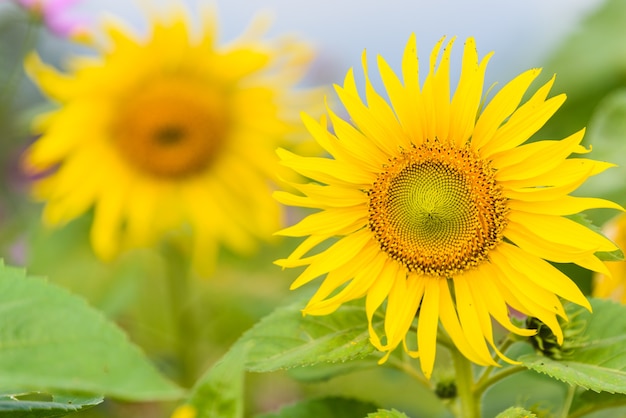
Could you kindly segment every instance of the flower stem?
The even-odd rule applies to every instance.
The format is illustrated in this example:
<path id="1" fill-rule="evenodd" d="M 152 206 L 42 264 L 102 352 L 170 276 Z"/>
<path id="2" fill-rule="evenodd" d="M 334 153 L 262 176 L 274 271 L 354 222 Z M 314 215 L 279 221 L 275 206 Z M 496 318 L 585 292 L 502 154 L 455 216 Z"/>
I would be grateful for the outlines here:
<path id="1" fill-rule="evenodd" d="M 423 386 L 431 391 L 433 389 L 430 381 L 426 379 L 424 375 L 413 367 L 406 357 L 404 357 L 401 359 L 391 356 L 388 360 L 388 364 L 398 370 L 403 372 Z"/>
<path id="2" fill-rule="evenodd" d="M 577 386 L 575 385 L 571 385 L 568 387 L 568 391 L 566 397 L 563 404 L 563 408 L 561 412 L 561 417 L 563 418 L 567 418 L 569 415 L 569 411 L 571 407 L 574 396 L 576 392 Z"/>
<path id="3" fill-rule="evenodd" d="M 184 387 L 191 387 L 195 382 L 198 371 L 198 361 L 196 348 L 197 338 L 197 324 L 190 305 L 191 285 L 191 277 L 190 260 L 183 250 L 178 247 L 176 243 L 170 242 L 163 245 L 163 252 L 167 268 L 167 275 L 166 279 L 168 283 L 171 312 L 174 329 L 174 341 L 179 368 L 178 375 L 178 381 Z"/>
<path id="4" fill-rule="evenodd" d="M 466 358 L 456 349 L 452 349 L 451 354 L 456 374 L 457 389 L 461 407 L 461 413 L 460 418 L 480 418 L 480 398 L 477 399 L 474 392 L 475 387 L 471 361 Z"/>
<path id="5" fill-rule="evenodd" d="M 524 371 L 529 369 L 522 366 L 517 366 L 513 365 L 505 368 L 501 371 L 489 377 L 485 375 L 478 381 L 475 387 L 475 396 L 481 396 L 484 391 L 488 388 L 493 385 L 497 382 L 507 377 L 516 373 Z"/>

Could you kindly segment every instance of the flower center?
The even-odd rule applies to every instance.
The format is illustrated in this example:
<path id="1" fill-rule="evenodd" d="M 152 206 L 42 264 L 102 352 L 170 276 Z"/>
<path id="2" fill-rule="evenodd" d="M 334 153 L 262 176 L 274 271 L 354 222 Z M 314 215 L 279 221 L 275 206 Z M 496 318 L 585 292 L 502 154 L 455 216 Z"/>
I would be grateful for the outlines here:
<path id="1" fill-rule="evenodd" d="M 119 116 L 113 125 L 112 133 L 116 146 L 125 159 L 133 166 L 150 175 L 165 178 L 181 178 L 198 173 L 207 167 L 223 145 L 228 126 L 227 107 L 223 96 L 219 91 L 206 88 L 192 79 L 163 78 L 147 84 L 121 105 L 118 111 Z"/>
<path id="2" fill-rule="evenodd" d="M 506 223 L 506 201 L 494 178 L 494 173 L 488 162 L 481 160 L 469 147 L 457 148 L 434 140 L 404 151 L 397 157 L 392 158 L 379 175 L 369 191 L 369 225 L 381 247 L 389 256 L 406 266 L 408 270 L 441 277 L 450 277 L 475 266 L 487 258 L 488 253 L 502 240 L 502 233 Z"/>

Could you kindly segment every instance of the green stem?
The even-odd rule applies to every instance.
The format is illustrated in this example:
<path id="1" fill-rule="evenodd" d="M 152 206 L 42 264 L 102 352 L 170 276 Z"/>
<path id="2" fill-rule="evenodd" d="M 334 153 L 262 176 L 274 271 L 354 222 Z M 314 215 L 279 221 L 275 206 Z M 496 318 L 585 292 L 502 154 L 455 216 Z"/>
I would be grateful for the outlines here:
<path id="1" fill-rule="evenodd" d="M 433 389 L 430 381 L 426 379 L 424 375 L 413 367 L 405 356 L 402 360 L 394 356 L 390 356 L 387 363 L 398 370 L 403 372 L 415 380 L 429 390 Z"/>
<path id="2" fill-rule="evenodd" d="M 485 368 L 481 374 L 477 382 L 477 388 L 483 385 L 485 381 L 488 381 L 491 373 L 497 366 L 492 365 Z M 501 353 L 504 353 L 512 345 L 514 341 L 508 335 L 502 343 L 498 348 Z M 496 355 L 493 356 L 494 363 L 498 364 L 499 357 Z"/>
<path id="3" fill-rule="evenodd" d="M 480 397 L 475 396 L 475 387 L 471 361 L 466 358 L 456 349 L 452 349 L 451 354 L 456 374 L 456 378 L 458 394 L 461 406 L 461 418 L 480 418 Z"/>
<path id="4" fill-rule="evenodd" d="M 488 373 L 483 375 L 476 384 L 475 388 L 475 392 L 476 396 L 481 396 L 485 390 L 499 381 L 511 375 L 524 371 L 529 369 L 522 366 L 508 366 L 498 373 L 488 378 Z"/>
<path id="5" fill-rule="evenodd" d="M 198 375 L 197 334 L 198 327 L 190 305 L 191 287 L 191 276 L 190 261 L 185 252 L 174 243 L 164 243 L 163 252 L 167 268 L 167 278 L 172 319 L 175 335 L 175 347 L 178 359 L 179 369 L 178 379 L 180 384 L 185 387 L 192 387 Z"/>
<path id="6" fill-rule="evenodd" d="M 561 418 L 567 418 L 569 415 L 569 411 L 571 407 L 577 387 L 576 385 L 571 385 L 568 387 L 568 391 L 566 397 L 566 398 L 563 404 L 563 408 L 561 412 Z"/>

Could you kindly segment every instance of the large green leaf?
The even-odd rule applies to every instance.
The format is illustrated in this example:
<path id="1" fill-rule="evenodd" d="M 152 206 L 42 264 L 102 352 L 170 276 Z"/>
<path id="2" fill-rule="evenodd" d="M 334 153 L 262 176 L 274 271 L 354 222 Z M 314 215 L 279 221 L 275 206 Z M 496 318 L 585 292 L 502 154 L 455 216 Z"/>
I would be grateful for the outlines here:
<path id="1" fill-rule="evenodd" d="M 525 367 L 550 376 L 559 380 L 598 392 L 626 393 L 626 306 L 609 301 L 596 299 L 591 301 L 593 314 L 575 305 L 568 305 L 568 316 L 577 322 L 584 321 L 586 325 L 584 332 L 576 336 L 574 341 L 565 341 L 569 345 L 566 359 L 562 361 L 553 360 L 538 353 L 523 355 L 519 359 Z"/>
<path id="2" fill-rule="evenodd" d="M 51 418 L 62 417 L 75 412 L 92 407 L 101 403 L 103 399 L 100 397 L 93 398 L 58 396 L 54 396 L 50 401 L 38 400 L 24 400 L 14 396 L 0 396 L 0 417 L 13 418 Z"/>
<path id="3" fill-rule="evenodd" d="M 0 387 L 22 391 L 73 392 L 77 391 L 136 401 L 177 399 L 183 395 L 182 390 L 161 375 L 136 346 L 131 343 L 122 331 L 82 299 L 39 278 L 26 277 L 24 270 L 7 267 L 0 261 Z"/>
<path id="4" fill-rule="evenodd" d="M 239 344 L 232 347 L 230 351 L 207 372 L 196 384 L 188 402 L 197 412 L 197 418 L 241 418 L 243 414 L 244 363 L 248 346 L 244 344 Z"/>
<path id="5" fill-rule="evenodd" d="M 256 418 L 318 418 L 322 417 L 327 418 L 362 418 L 378 406 L 370 402 L 365 402 L 353 399 L 349 399 L 338 397 L 329 397 L 317 399 L 307 400 L 296 404 L 285 407 L 276 413 L 262 414 Z"/>
<path id="6" fill-rule="evenodd" d="M 378 367 L 378 364 L 370 358 L 365 358 L 363 359 L 357 359 L 345 362 L 323 363 L 302 367 L 293 368 L 289 370 L 289 376 L 299 381 L 310 383 L 327 381 L 337 376 L 349 374 L 359 371 Z"/>
<path id="7" fill-rule="evenodd" d="M 213 366 L 197 384 L 188 402 L 197 410 L 199 417 L 222 418 L 239 418 L 243 415 L 242 406 L 244 370 L 255 372 L 268 372 L 328 362 L 343 362 L 363 358 L 376 350 L 370 345 L 364 308 L 354 304 L 345 305 L 333 314 L 321 317 L 303 316 L 300 311 L 305 302 L 299 301 L 291 305 L 278 308 L 271 314 L 264 318 L 238 340 L 218 363 Z M 374 324 L 378 331 L 383 326 L 380 317 Z M 325 378 L 331 378 L 334 372 L 327 370 L 323 373 Z M 343 369 L 334 371 L 338 374 L 343 373 Z"/>
<path id="8" fill-rule="evenodd" d="M 264 318 L 243 336 L 239 343 L 250 343 L 250 349 L 246 363 L 246 370 L 256 372 L 266 372 L 328 362 L 345 362 L 350 360 L 361 359 L 375 351 L 369 340 L 367 321 L 363 304 L 346 304 L 333 313 L 325 316 L 304 316 L 300 313 L 304 303 L 299 302 L 289 306 L 280 308 Z M 379 332 L 382 327 L 382 319 L 378 318 L 373 325 Z"/>

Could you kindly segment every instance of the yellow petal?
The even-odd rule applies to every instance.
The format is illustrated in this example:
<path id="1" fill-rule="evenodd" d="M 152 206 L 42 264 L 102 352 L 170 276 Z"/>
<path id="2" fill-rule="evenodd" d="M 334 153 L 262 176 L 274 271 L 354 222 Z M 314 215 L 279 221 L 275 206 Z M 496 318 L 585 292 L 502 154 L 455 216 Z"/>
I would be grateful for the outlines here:
<path id="1" fill-rule="evenodd" d="M 430 61 L 430 70 L 424 82 L 422 93 L 422 97 L 424 104 L 423 111 L 426 119 L 425 130 L 426 138 L 433 139 L 448 140 L 448 132 L 450 116 L 449 66 L 451 47 L 454 39 L 444 48 L 444 52 L 437 72 L 435 69 L 440 49 L 446 37 L 440 39 L 431 52 Z"/>
<path id="2" fill-rule="evenodd" d="M 441 319 L 442 324 L 455 345 L 463 355 L 475 363 L 480 364 L 482 363 L 480 356 L 476 352 L 473 347 L 468 341 L 461 327 L 450 291 L 447 280 L 436 280 L 439 290 L 439 302 L 440 310 L 439 314 Z"/>
<path id="3" fill-rule="evenodd" d="M 383 346 L 372 325 L 373 315 L 387 297 L 400 269 L 404 269 L 404 266 L 400 266 L 396 261 L 386 258 L 385 265 L 381 271 L 379 277 L 375 281 L 368 292 L 366 298 L 366 313 L 368 320 L 368 327 L 370 336 L 370 340 L 375 347 L 381 351 L 388 351 L 388 345 Z M 382 361 L 386 360 L 385 356 Z"/>
<path id="4" fill-rule="evenodd" d="M 465 146 L 473 132 L 482 96 L 486 67 L 493 53 L 488 54 L 478 65 L 478 56 L 474 38 L 468 38 L 465 45 L 463 57 L 461 73 L 458 86 L 452 99 L 451 106 L 450 139 L 459 147 Z"/>
<path id="5" fill-rule="evenodd" d="M 493 137 L 506 118 L 507 118 L 514 112 L 531 83 L 540 74 L 540 69 L 532 69 L 521 74 L 505 85 L 494 97 L 489 103 L 479 117 L 475 127 L 471 142 L 472 149 L 479 150 L 486 144 L 491 141 Z"/>
<path id="6" fill-rule="evenodd" d="M 470 286 L 466 279 L 462 276 L 453 278 L 458 315 L 460 320 L 462 329 L 469 343 L 481 359 L 480 365 L 495 365 L 484 338 L 487 334 L 491 340 L 492 331 L 489 317 L 480 319 L 476 305 L 481 302 L 474 300 L 469 287 Z"/>
<path id="7" fill-rule="evenodd" d="M 397 278 L 389 293 L 386 312 L 385 329 L 386 336 L 391 345 L 395 345 L 406 338 L 406 335 L 417 313 L 418 308 L 424 292 L 425 282 L 429 280 L 427 277 L 411 274 L 407 276 L 406 272 L 400 270 Z"/>
<path id="8" fill-rule="evenodd" d="M 407 91 L 402 84 L 387 62 L 379 55 L 377 59 L 379 71 L 386 90 L 396 115 L 404 131 L 412 143 L 417 145 L 422 143 L 424 137 L 421 114 L 419 101 L 421 100 L 420 94 L 413 92 L 412 94 Z"/>
<path id="9" fill-rule="evenodd" d="M 420 356 L 420 364 L 423 372 L 427 379 L 430 379 L 434 365 L 436 350 L 437 328 L 438 328 L 440 307 L 439 283 L 437 278 L 431 278 L 425 280 L 424 296 L 421 304 L 418 322 L 417 335 L 418 348 Z"/>
<path id="10" fill-rule="evenodd" d="M 566 248 L 573 247 L 592 252 L 599 251 L 615 251 L 617 248 L 610 240 L 580 224 L 572 220 L 558 216 L 539 214 L 534 214 L 511 210 L 508 215 L 510 222 L 522 225 L 530 231 L 538 238 L 552 243 L 556 245 L 564 245 Z"/>
<path id="11" fill-rule="evenodd" d="M 531 255 L 517 247 L 506 243 L 501 243 L 498 249 L 497 253 L 502 255 L 510 264 L 514 268 L 521 272 L 527 272 L 526 276 L 531 281 L 549 291 L 561 297 L 577 304 L 591 310 L 591 306 L 586 298 L 575 283 L 568 277 L 550 264 L 538 257 Z"/>
<path id="12" fill-rule="evenodd" d="M 363 250 L 362 257 L 358 257 L 354 263 L 350 263 L 330 272 L 318 290 L 310 300 L 305 309 L 305 314 L 320 315 L 325 315 L 334 311 L 342 304 L 361 297 L 367 294 L 374 281 L 376 281 L 385 266 L 386 255 L 382 255 L 377 247 L 373 246 L 366 246 Z M 329 298 L 327 298 L 333 291 L 353 276 L 352 280 L 341 291 Z M 351 269 L 352 265 L 356 268 Z"/>
<path id="13" fill-rule="evenodd" d="M 609 208 L 623 211 L 625 209 L 617 203 L 604 199 L 585 197 L 563 196 L 552 201 L 531 202 L 518 200 L 510 200 L 507 204 L 511 209 L 531 213 L 536 213 L 559 216 L 576 214 L 589 209 L 600 208 Z"/>
<path id="14" fill-rule="evenodd" d="M 313 280 L 321 275 L 337 268 L 347 263 L 353 262 L 364 246 L 371 242 L 372 236 L 370 231 L 366 230 L 361 231 L 344 237 L 335 243 L 329 248 L 317 256 L 305 270 L 291 285 L 291 289 L 295 289 Z"/>
<path id="15" fill-rule="evenodd" d="M 529 276 L 535 273 L 529 269 L 517 269 L 513 267 L 506 251 L 500 249 L 506 243 L 501 243 L 496 249 L 490 252 L 490 257 L 492 264 L 500 274 L 498 274 L 499 280 L 510 292 L 515 295 L 515 299 L 522 303 L 524 308 L 523 312 L 533 316 L 547 312 L 566 318 L 565 312 L 561 303 L 555 293 L 548 290 L 543 286 L 537 284 Z"/>
<path id="16" fill-rule="evenodd" d="M 481 155 L 487 158 L 496 153 L 509 149 L 513 149 L 526 141 L 540 129 L 554 114 L 558 110 L 567 97 L 563 94 L 556 96 L 548 100 L 544 100 L 547 95 L 554 82 L 555 76 L 552 79 L 538 90 L 526 103 L 519 107 L 503 125 L 498 130 L 491 141 L 484 145 L 481 151 Z"/>
<path id="17" fill-rule="evenodd" d="M 518 335 L 525 336 L 533 335 L 537 332 L 515 326 L 510 319 L 510 315 L 504 296 L 499 292 L 498 288 L 491 283 L 492 278 L 496 275 L 490 263 L 485 261 L 478 269 L 469 270 L 463 274 L 470 285 L 470 289 L 475 299 L 481 301 L 481 303 L 493 318 L 505 328 L 510 331 Z"/>
<path id="18" fill-rule="evenodd" d="M 496 176 L 496 180 L 503 181 L 515 179 L 535 177 L 551 170 L 555 167 L 563 160 L 577 149 L 584 135 L 584 131 L 580 131 L 567 138 L 559 141 L 539 141 L 524 145 L 517 148 L 499 153 L 491 157 L 494 165 L 497 169 Z"/>
<path id="19" fill-rule="evenodd" d="M 328 235 L 345 235 L 353 232 L 367 225 L 367 212 L 363 212 L 360 208 L 334 208 L 312 214 L 306 217 L 297 224 L 279 231 L 279 234 L 285 236 L 305 236 L 313 234 Z"/>

